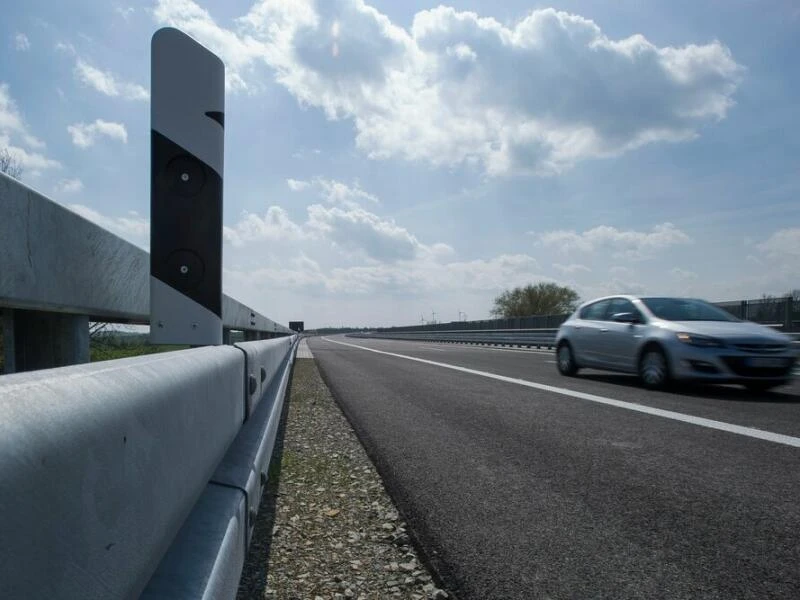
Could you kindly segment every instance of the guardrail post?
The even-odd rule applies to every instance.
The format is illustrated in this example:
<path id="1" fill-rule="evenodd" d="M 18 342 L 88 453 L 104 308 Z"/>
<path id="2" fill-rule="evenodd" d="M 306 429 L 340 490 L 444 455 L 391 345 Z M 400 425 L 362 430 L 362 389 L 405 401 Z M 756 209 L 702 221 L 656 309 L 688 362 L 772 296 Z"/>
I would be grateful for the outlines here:
<path id="1" fill-rule="evenodd" d="M 231 345 L 231 329 L 227 328 L 223 328 L 223 345 Z"/>
<path id="2" fill-rule="evenodd" d="M 249 330 L 245 330 L 244 333 L 244 341 L 256 341 L 259 339 L 258 335 L 259 335 L 257 331 Z"/>
<path id="3" fill-rule="evenodd" d="M 5 372 L 10 373 L 58 367 L 89 362 L 89 316 L 28 310 L 15 310 L 5 309 L 3 313 Z"/>
<path id="4" fill-rule="evenodd" d="M 15 363 L 14 342 L 13 309 L 2 309 L 3 350 L 4 364 L 3 373 L 7 374 L 16 372 Z"/>
<path id="5" fill-rule="evenodd" d="M 792 331 L 793 325 L 792 319 L 793 315 L 793 299 L 790 295 L 785 299 L 784 312 L 784 331 L 788 332 Z"/>

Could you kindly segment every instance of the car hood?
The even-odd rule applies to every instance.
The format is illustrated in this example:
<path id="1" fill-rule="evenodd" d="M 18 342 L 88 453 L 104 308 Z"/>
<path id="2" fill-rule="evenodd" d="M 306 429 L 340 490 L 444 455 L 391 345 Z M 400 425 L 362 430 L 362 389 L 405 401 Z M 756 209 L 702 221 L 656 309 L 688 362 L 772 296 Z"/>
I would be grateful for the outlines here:
<path id="1" fill-rule="evenodd" d="M 766 326 L 751 322 L 699 321 L 661 321 L 662 325 L 671 330 L 726 339 L 737 339 L 758 337 L 781 343 L 787 343 L 791 340 L 786 336 Z"/>

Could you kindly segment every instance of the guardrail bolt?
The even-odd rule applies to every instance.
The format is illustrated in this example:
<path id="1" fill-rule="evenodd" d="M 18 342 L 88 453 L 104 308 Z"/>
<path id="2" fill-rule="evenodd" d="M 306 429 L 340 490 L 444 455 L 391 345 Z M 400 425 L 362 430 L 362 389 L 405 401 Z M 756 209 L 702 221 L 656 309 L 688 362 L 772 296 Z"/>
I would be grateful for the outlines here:
<path id="1" fill-rule="evenodd" d="M 196 329 L 198 328 L 198 324 L 196 323 L 192 323 L 191 327 L 193 328 L 191 329 Z"/>
<path id="2" fill-rule="evenodd" d="M 256 377 L 252 374 L 249 374 L 248 378 L 249 394 L 252 395 L 256 392 L 258 384 Z"/>
<path id="3" fill-rule="evenodd" d="M 263 367 L 260 368 L 261 381 L 264 382 L 266 378 L 267 374 L 265 368 Z"/>
<path id="4" fill-rule="evenodd" d="M 262 487 L 266 485 L 268 480 L 268 476 L 266 472 L 261 472 L 260 475 L 260 482 Z"/>

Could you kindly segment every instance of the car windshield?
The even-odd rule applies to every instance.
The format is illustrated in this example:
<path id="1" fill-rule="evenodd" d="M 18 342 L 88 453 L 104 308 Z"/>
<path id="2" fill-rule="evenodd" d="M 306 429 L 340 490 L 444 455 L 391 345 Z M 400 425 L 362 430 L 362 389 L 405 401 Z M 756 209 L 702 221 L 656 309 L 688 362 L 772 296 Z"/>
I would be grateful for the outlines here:
<path id="1" fill-rule="evenodd" d="M 642 298 L 641 300 L 654 315 L 661 319 L 672 321 L 736 321 L 739 320 L 726 311 L 701 300 L 677 298 Z"/>

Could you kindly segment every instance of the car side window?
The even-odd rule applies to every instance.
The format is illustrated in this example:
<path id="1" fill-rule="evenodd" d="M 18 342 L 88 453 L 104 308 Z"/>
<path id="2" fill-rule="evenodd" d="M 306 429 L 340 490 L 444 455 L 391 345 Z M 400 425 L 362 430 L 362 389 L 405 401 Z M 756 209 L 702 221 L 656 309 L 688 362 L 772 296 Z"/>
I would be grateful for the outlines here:
<path id="1" fill-rule="evenodd" d="M 609 300 L 601 300 L 585 307 L 581 310 L 580 317 L 581 319 L 590 320 L 604 320 L 609 303 Z"/>
<path id="2" fill-rule="evenodd" d="M 642 314 L 630 300 L 623 298 L 614 298 L 611 302 L 607 316 L 608 321 L 614 314 L 623 313 L 632 313 L 638 317 L 640 321 L 644 321 Z"/>

